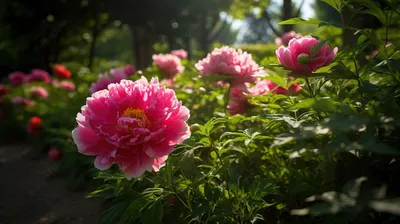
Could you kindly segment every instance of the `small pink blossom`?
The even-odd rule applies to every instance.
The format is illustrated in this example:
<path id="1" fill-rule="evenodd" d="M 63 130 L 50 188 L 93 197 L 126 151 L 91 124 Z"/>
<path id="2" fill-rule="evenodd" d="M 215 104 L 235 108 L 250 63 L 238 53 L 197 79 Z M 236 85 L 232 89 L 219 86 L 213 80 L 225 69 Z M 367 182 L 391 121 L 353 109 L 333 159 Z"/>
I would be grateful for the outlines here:
<path id="1" fill-rule="evenodd" d="M 275 43 L 280 46 L 280 45 L 284 45 L 287 46 L 291 39 L 295 38 L 297 39 L 301 37 L 302 37 L 302 35 L 297 33 L 294 31 L 290 31 L 290 32 L 285 33 L 280 37 L 278 37 L 275 39 Z"/>
<path id="2" fill-rule="evenodd" d="M 313 72 L 322 67 L 329 65 L 333 60 L 339 48 L 335 47 L 332 52 L 329 45 L 325 44 L 318 50 L 312 56 L 312 49 L 318 46 L 319 41 L 311 36 L 306 36 L 298 39 L 294 39 L 290 40 L 288 47 L 281 46 L 276 52 L 277 57 L 280 63 L 287 68 L 295 72 L 302 73 L 309 73 Z"/>
<path id="3" fill-rule="evenodd" d="M 11 101 L 13 104 L 18 105 L 23 105 L 29 107 L 31 107 L 35 105 L 35 102 L 31 100 L 24 98 L 20 96 L 17 96 L 13 98 L 12 97 Z"/>
<path id="4" fill-rule="evenodd" d="M 181 59 L 186 59 L 188 55 L 188 54 L 184 49 L 181 49 L 177 50 L 173 50 L 172 49 L 171 54 L 180 58 Z"/>
<path id="5" fill-rule="evenodd" d="M 46 89 L 42 87 L 32 87 L 30 91 L 30 94 L 35 97 L 42 98 L 46 98 L 48 97 L 48 93 Z"/>
<path id="6" fill-rule="evenodd" d="M 269 80 L 263 80 L 258 82 L 257 81 L 256 85 L 248 89 L 250 95 L 256 96 L 257 95 L 261 95 L 269 93 L 286 95 L 290 94 L 294 94 L 297 93 L 303 89 L 296 83 L 292 84 L 287 90 L 273 82 Z"/>
<path id="7" fill-rule="evenodd" d="M 33 69 L 30 74 L 29 74 L 27 78 L 27 82 L 41 82 L 50 83 L 51 81 L 51 79 L 48 73 L 48 72 L 45 71 L 40 69 Z"/>
<path id="8" fill-rule="evenodd" d="M 15 72 L 10 73 L 8 77 L 10 81 L 11 85 L 16 86 L 18 86 L 26 82 L 27 81 L 27 77 L 24 73 L 17 71 Z"/>
<path id="9" fill-rule="evenodd" d="M 169 78 L 171 79 L 164 79 L 160 81 L 160 85 L 163 86 L 165 86 L 167 88 L 174 89 L 175 79 L 173 78 Z"/>
<path id="10" fill-rule="evenodd" d="M 109 85 L 107 89 L 96 92 L 91 96 L 87 98 L 86 105 L 82 107 L 82 111 L 77 116 L 78 127 L 72 131 L 72 135 L 79 152 L 85 155 L 96 156 L 94 164 L 96 168 L 103 170 L 108 169 L 114 162 L 118 165 L 128 179 L 142 175 L 146 171 L 157 171 L 164 166 L 167 155 L 174 151 L 175 145 L 181 143 L 190 136 L 190 130 L 186 122 L 189 117 L 189 110 L 178 101 L 173 90 L 161 86 L 156 78 L 149 82 L 143 77 L 138 81 L 123 80 L 119 83 Z"/>
<path id="11" fill-rule="evenodd" d="M 126 72 L 124 68 L 113 68 L 115 69 L 110 69 L 109 74 L 99 74 L 98 77 L 98 81 L 94 83 L 93 82 L 89 90 L 92 95 L 93 93 L 107 88 L 108 85 L 114 83 L 119 83 L 121 80 L 126 79 L 128 78 L 129 74 L 127 73 Z"/>
<path id="12" fill-rule="evenodd" d="M 227 108 L 230 114 L 234 115 L 237 114 L 242 114 L 246 111 L 250 104 L 249 104 L 247 99 L 244 93 L 248 93 L 248 89 L 247 85 L 237 85 L 232 87 L 229 94 L 230 94 L 230 100 Z"/>
<path id="13" fill-rule="evenodd" d="M 59 83 L 59 87 L 68 91 L 74 91 L 75 89 L 75 84 L 73 82 L 67 81 L 63 81 Z"/>
<path id="14" fill-rule="evenodd" d="M 195 65 L 196 69 L 200 71 L 203 75 L 208 76 L 214 74 L 224 75 L 229 76 L 232 82 L 238 84 L 242 84 L 248 82 L 250 83 L 255 82 L 257 76 L 262 72 L 262 68 L 258 66 L 256 62 L 252 60 L 252 56 L 246 52 L 242 52 L 241 48 L 238 50 L 225 46 L 221 48 L 216 48 L 203 59 L 199 61 Z"/>
<path id="15" fill-rule="evenodd" d="M 126 65 L 124 68 L 124 70 L 127 75 L 131 75 L 134 74 L 135 70 L 135 67 L 133 65 L 129 64 L 130 65 Z"/>
<path id="16" fill-rule="evenodd" d="M 169 54 L 160 54 L 156 55 L 153 55 L 152 58 L 154 62 L 154 64 L 168 77 L 166 78 L 171 78 L 183 72 L 184 68 L 181 63 L 181 59 L 179 57 Z"/>
<path id="17" fill-rule="evenodd" d="M 54 147 L 53 147 L 48 151 L 48 155 L 49 159 L 50 159 L 54 161 L 60 160 L 62 156 L 62 152 L 58 149 Z"/>

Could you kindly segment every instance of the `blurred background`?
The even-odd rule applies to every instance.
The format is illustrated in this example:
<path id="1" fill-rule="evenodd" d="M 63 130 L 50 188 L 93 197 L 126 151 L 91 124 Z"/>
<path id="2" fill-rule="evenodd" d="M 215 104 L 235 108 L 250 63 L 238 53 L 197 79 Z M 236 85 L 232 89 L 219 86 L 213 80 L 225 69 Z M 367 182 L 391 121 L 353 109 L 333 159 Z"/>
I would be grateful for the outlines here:
<path id="1" fill-rule="evenodd" d="M 339 20 L 339 16 L 335 10 L 320 0 L 184 0 L 171 0 L 167 1 L 153 0 L 138 1 L 134 0 L 45 0 L 38 1 L 24 0 L 1 0 L 0 5 L 0 78 L 4 78 L 11 72 L 16 70 L 28 73 L 33 67 L 51 71 L 52 64 L 73 62 L 93 70 L 99 63 L 113 61 L 133 64 L 139 69 L 143 69 L 152 63 L 151 54 L 183 48 L 189 52 L 189 59 L 195 60 L 205 55 L 214 47 L 224 45 L 232 45 L 251 52 L 256 59 L 264 58 L 265 54 L 274 54 L 276 47 L 274 39 L 286 32 L 293 30 L 304 34 L 316 33 L 316 26 L 302 26 L 296 27 L 292 25 L 280 26 L 278 22 L 295 17 L 309 18 L 314 17 L 329 21 Z M 335 28 L 329 27 L 331 36 L 336 33 Z M 319 29 L 320 35 L 325 34 Z"/>

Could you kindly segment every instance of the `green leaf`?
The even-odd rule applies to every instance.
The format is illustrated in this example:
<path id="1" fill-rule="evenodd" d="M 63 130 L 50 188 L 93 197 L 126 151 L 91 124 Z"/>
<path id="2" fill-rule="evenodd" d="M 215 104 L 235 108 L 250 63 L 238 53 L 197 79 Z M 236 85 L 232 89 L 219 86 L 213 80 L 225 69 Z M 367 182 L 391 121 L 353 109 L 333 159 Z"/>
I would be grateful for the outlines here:
<path id="1" fill-rule="evenodd" d="M 343 1 L 341 0 L 321 0 L 324 2 L 328 4 L 334 8 L 340 13 L 341 9 L 343 5 Z"/>
<path id="2" fill-rule="evenodd" d="M 141 221 L 141 223 L 146 224 L 160 224 L 162 223 L 163 211 L 163 207 L 160 201 L 158 200 L 156 200 L 147 207 L 146 208 L 142 210 Z"/>
<path id="3" fill-rule="evenodd" d="M 291 110 L 300 109 L 313 109 L 320 112 L 335 112 L 337 108 L 336 104 L 333 100 L 322 98 L 311 98 L 313 99 L 308 99 L 304 100 L 299 103 L 295 105 L 290 108 Z"/>
<path id="4" fill-rule="evenodd" d="M 309 18 L 309 20 L 305 20 L 301 18 L 291 18 L 293 19 L 286 20 L 279 23 L 279 25 L 285 25 L 300 24 L 315 25 L 319 25 L 322 21 L 317 19 Z"/>
<path id="5" fill-rule="evenodd" d="M 268 80 L 269 80 L 286 89 L 287 89 L 287 84 L 284 78 L 283 78 L 275 73 L 270 73 L 269 75 L 264 78 Z"/>

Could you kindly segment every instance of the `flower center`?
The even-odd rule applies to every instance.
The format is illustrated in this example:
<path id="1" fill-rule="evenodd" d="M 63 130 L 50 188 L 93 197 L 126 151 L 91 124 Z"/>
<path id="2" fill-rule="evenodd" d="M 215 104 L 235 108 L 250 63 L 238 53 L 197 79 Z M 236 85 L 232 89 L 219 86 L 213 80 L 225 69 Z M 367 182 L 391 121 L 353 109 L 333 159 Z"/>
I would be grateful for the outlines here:
<path id="1" fill-rule="evenodd" d="M 148 128 L 152 125 L 151 124 L 148 118 L 142 109 L 134 109 L 130 107 L 126 108 L 128 109 L 125 109 L 122 115 L 122 117 L 134 118 L 136 119 L 139 126 L 143 128 Z"/>

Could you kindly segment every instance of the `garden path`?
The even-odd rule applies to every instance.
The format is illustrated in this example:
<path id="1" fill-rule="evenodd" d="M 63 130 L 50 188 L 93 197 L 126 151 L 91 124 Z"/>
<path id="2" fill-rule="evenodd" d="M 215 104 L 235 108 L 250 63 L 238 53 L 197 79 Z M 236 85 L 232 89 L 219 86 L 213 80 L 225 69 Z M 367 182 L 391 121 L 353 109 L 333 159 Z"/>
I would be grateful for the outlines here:
<path id="1" fill-rule="evenodd" d="M 101 201 L 94 199 L 85 199 L 86 192 L 71 192 L 67 190 L 66 180 L 62 178 L 56 178 L 49 180 L 48 177 L 56 165 L 56 162 L 52 161 L 45 157 L 33 159 L 29 148 L 25 145 L 10 145 L 6 146 L 0 146 L 0 224 L 49 224 L 53 223 L 62 224 L 96 224 L 101 215 Z"/>

